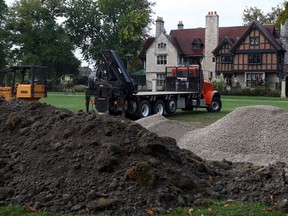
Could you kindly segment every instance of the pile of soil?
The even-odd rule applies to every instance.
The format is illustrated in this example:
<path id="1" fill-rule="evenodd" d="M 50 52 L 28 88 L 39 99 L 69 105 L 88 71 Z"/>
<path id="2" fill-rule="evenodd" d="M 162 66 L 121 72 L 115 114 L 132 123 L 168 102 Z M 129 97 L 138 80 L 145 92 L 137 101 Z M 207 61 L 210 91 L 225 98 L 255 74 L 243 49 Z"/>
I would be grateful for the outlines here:
<path id="1" fill-rule="evenodd" d="M 0 205 L 14 204 L 25 205 L 34 210 L 45 210 L 61 213 L 95 214 L 102 213 L 106 215 L 146 215 L 146 210 L 151 209 L 156 212 L 165 212 L 169 209 L 181 206 L 188 206 L 207 203 L 210 198 L 231 199 L 236 199 L 240 201 L 258 201 L 267 203 L 276 208 L 288 209 L 287 195 L 288 187 L 287 167 L 285 163 L 277 163 L 267 166 L 255 166 L 249 163 L 233 163 L 225 160 L 221 161 L 204 161 L 191 151 L 179 148 L 174 138 L 166 137 L 161 137 L 143 127 L 136 122 L 120 117 L 114 117 L 92 113 L 74 113 L 64 109 L 59 109 L 49 105 L 39 103 L 28 104 L 16 100 L 9 102 L 1 102 L 0 107 L 0 174 Z"/>

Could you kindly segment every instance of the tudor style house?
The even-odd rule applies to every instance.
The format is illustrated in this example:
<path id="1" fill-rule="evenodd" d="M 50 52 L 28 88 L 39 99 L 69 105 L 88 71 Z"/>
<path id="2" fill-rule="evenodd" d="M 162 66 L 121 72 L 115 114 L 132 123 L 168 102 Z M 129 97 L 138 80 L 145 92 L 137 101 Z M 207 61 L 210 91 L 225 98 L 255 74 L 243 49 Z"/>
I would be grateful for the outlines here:
<path id="1" fill-rule="evenodd" d="M 225 77 L 227 87 L 231 88 L 235 87 L 248 88 L 252 88 L 261 85 L 265 85 L 272 89 L 276 89 L 278 82 L 287 76 L 284 70 L 285 60 L 286 56 L 283 44 L 288 36 L 287 31 L 276 32 L 274 25 L 262 25 L 254 21 L 249 26 L 219 27 L 219 15 L 215 12 L 210 12 L 206 15 L 205 22 L 205 28 L 184 29 L 184 24 L 180 21 L 178 25 L 178 29 L 171 30 L 169 35 L 165 33 L 163 18 L 158 17 L 156 21 L 156 32 L 155 37 L 148 39 L 144 45 L 139 56 L 143 60 L 146 73 L 146 87 L 151 90 L 153 80 L 157 82 L 157 89 L 161 89 L 164 83 L 166 66 L 187 66 L 201 63 L 205 80 L 210 80 L 221 74 Z"/>
<path id="2" fill-rule="evenodd" d="M 227 87 L 234 87 L 238 84 L 243 88 L 261 86 L 265 85 L 272 89 L 276 89 L 276 85 L 279 84 L 279 80 L 283 80 L 284 70 L 284 62 L 285 50 L 277 39 L 279 36 L 275 30 L 273 25 L 262 25 L 254 21 L 253 21 L 242 34 L 238 39 L 233 38 L 225 35 L 220 43 L 213 52 L 216 60 L 215 69 L 216 74 L 223 74 L 227 81 Z M 235 28 L 234 31 L 238 31 Z"/>

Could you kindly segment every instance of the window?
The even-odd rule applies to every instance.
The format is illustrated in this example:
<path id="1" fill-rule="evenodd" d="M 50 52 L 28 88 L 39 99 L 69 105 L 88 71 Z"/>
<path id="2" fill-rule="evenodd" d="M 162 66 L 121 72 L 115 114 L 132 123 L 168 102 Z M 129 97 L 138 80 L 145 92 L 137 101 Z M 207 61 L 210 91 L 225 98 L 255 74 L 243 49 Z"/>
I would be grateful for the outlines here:
<path id="1" fill-rule="evenodd" d="M 258 45 L 260 44 L 259 37 L 250 37 L 250 41 L 249 44 L 253 46 Z"/>
<path id="2" fill-rule="evenodd" d="M 200 39 L 199 38 L 195 38 L 192 42 L 192 50 L 198 50 L 202 47 L 202 43 Z"/>
<path id="3" fill-rule="evenodd" d="M 166 49 L 166 43 L 160 42 L 162 43 L 158 43 L 158 49 Z"/>
<path id="4" fill-rule="evenodd" d="M 157 86 L 164 86 L 165 84 L 165 78 L 166 80 L 165 74 L 157 74 Z"/>
<path id="5" fill-rule="evenodd" d="M 248 63 L 251 64 L 261 64 L 261 54 L 249 54 L 248 57 Z"/>
<path id="6" fill-rule="evenodd" d="M 230 56 L 222 56 L 221 58 L 221 62 L 224 63 L 231 63 L 232 61 L 232 57 Z"/>
<path id="7" fill-rule="evenodd" d="M 167 64 L 167 55 L 158 55 L 157 58 L 157 64 L 160 65 Z"/>
<path id="8" fill-rule="evenodd" d="M 261 86 L 265 84 L 265 73 L 246 73 L 246 85 L 247 87 L 251 87 L 253 88 L 259 86 Z"/>
<path id="9" fill-rule="evenodd" d="M 200 43 L 196 41 L 192 44 L 193 51 L 194 50 L 199 50 L 200 48 Z"/>

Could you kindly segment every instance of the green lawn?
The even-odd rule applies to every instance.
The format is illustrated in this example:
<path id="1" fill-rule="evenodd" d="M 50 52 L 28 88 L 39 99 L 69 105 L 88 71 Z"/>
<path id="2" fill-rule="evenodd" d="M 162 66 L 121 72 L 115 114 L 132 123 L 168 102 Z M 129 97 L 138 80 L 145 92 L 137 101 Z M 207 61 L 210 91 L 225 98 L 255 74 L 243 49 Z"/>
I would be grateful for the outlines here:
<path id="1" fill-rule="evenodd" d="M 70 94 L 66 94 L 62 92 L 48 92 L 48 96 L 47 98 L 43 98 L 39 101 L 41 102 L 53 105 L 54 106 L 60 108 L 65 108 L 70 110 L 73 111 L 85 110 L 85 94 L 81 92 L 80 93 L 78 92 L 74 94 L 68 93 Z"/>
<path id="2" fill-rule="evenodd" d="M 222 98 L 222 108 L 221 112 L 217 113 L 210 113 L 205 110 L 207 109 L 197 109 L 190 112 L 186 112 L 181 110 L 177 110 L 177 112 L 172 115 L 166 117 L 173 120 L 178 120 L 185 121 L 190 123 L 197 124 L 208 125 L 214 122 L 223 117 L 233 110 L 238 107 L 256 105 L 269 105 L 279 107 L 288 112 L 288 98 L 267 97 L 247 96 L 227 96 L 223 95 Z M 76 92 L 75 94 L 65 94 L 61 92 L 49 92 L 48 97 L 40 100 L 42 102 L 53 105 L 60 108 L 66 108 L 73 111 L 85 110 L 85 94 Z"/>

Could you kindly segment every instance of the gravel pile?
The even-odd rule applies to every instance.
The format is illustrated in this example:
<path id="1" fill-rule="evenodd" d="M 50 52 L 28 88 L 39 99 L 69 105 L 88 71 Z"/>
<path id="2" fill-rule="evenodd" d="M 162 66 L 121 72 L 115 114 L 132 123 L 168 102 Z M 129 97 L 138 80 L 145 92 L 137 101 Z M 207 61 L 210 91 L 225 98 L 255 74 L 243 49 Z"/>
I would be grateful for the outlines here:
<path id="1" fill-rule="evenodd" d="M 144 127 L 152 132 L 153 132 L 160 136 L 166 136 L 171 137 L 178 141 L 183 137 L 183 135 L 191 131 L 198 129 L 197 127 L 190 124 L 174 120 L 170 120 L 161 115 L 157 114 L 151 116 L 137 120 L 136 122 L 140 124 Z"/>
<path id="2" fill-rule="evenodd" d="M 194 152 L 201 157 L 210 160 L 220 160 L 224 159 L 236 162 L 250 162 L 256 165 L 266 165 L 278 161 L 288 163 L 287 155 L 288 153 L 287 144 L 288 136 L 287 132 L 288 120 L 288 113 L 284 112 L 281 108 L 270 106 L 250 106 L 248 107 L 241 107 L 236 109 L 228 115 L 207 127 L 186 133 L 178 143 L 179 147 L 188 149 Z"/>
<path id="3" fill-rule="evenodd" d="M 286 146 L 288 138 L 287 130 L 288 122 L 288 113 L 284 112 L 281 108 L 270 106 L 260 106 L 250 106 L 237 108 L 232 112 L 216 122 L 204 128 L 199 129 L 192 125 L 173 120 L 169 120 L 162 116 L 155 115 L 136 121 L 144 127 L 156 133 L 160 136 L 168 136 L 176 139 L 178 146 L 189 150 L 195 153 L 204 159 L 221 161 L 223 159 L 235 162 L 249 162 L 255 165 L 267 165 L 277 162 L 283 162 L 288 163 L 288 157 L 287 159 L 288 150 Z"/>

